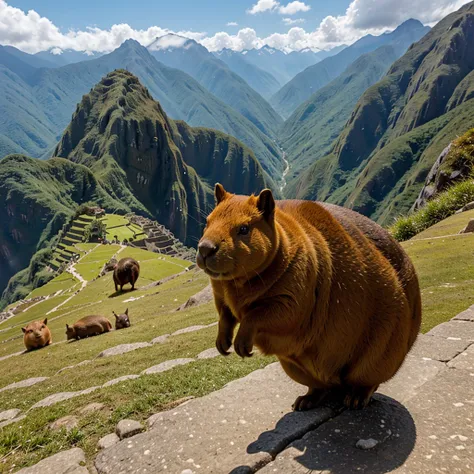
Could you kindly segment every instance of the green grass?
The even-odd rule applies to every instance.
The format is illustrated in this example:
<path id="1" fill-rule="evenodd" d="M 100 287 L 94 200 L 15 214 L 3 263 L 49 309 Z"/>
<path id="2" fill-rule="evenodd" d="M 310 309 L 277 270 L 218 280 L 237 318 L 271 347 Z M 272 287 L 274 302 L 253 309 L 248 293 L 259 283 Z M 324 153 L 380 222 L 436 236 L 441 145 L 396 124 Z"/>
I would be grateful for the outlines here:
<path id="1" fill-rule="evenodd" d="M 441 323 L 447 321 L 474 304 L 474 267 L 472 263 L 474 256 L 474 234 L 463 234 L 444 238 L 433 238 L 429 240 L 412 240 L 402 243 L 414 263 L 420 280 L 423 306 L 422 331 L 424 333 Z M 457 224 L 447 227 L 451 230 L 457 228 Z M 433 232 L 433 237 L 436 237 L 437 228 Z"/>
<path id="2" fill-rule="evenodd" d="M 243 377 L 253 371 L 264 367 L 274 360 L 271 358 L 257 357 L 244 361 L 233 355 L 228 358 L 221 357 L 216 359 L 198 361 L 183 367 L 177 367 L 163 374 L 146 376 L 114 386 L 47 408 L 35 410 L 28 415 L 27 419 L 21 422 L 21 427 L 15 425 L 4 428 L 0 433 L 0 459 L 6 472 L 15 465 L 15 469 L 34 464 L 44 458 L 60 451 L 78 446 L 84 450 L 89 463 L 97 453 L 97 441 L 103 436 L 114 431 L 117 422 L 128 417 L 142 421 L 155 413 L 168 408 L 174 401 L 190 396 L 200 397 L 219 389 L 232 380 Z M 79 427 L 68 435 L 65 431 L 51 432 L 48 428 L 48 424 L 68 414 L 74 414 L 80 418 Z M 80 409 L 92 402 L 104 403 L 107 407 L 103 411 L 86 416 L 79 415 Z"/>
<path id="3" fill-rule="evenodd" d="M 454 185 L 447 190 L 441 193 L 435 198 L 427 203 L 423 208 L 409 215 L 398 218 L 396 222 L 391 226 L 390 231 L 395 238 L 400 241 L 408 240 L 424 230 L 429 228 L 441 221 L 452 215 L 459 209 L 470 202 L 474 201 L 474 182 L 471 178 L 460 183 Z"/>
<path id="4" fill-rule="evenodd" d="M 39 296 L 47 296 L 53 294 L 58 291 L 64 291 L 69 289 L 73 287 L 79 283 L 77 279 L 67 272 L 63 272 L 63 273 L 51 280 L 48 284 L 34 290 L 28 295 L 28 298 L 33 298 Z"/>

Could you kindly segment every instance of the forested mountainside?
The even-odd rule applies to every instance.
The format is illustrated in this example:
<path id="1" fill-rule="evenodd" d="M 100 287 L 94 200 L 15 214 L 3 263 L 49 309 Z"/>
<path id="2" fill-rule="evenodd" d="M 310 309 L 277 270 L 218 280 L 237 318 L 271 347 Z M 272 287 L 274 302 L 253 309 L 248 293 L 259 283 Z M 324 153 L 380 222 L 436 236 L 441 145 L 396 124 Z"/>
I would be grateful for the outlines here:
<path id="1" fill-rule="evenodd" d="M 405 212 L 411 207 L 430 169 L 442 150 L 458 135 L 474 126 L 474 56 L 470 53 L 474 38 L 474 3 L 469 3 L 440 22 L 391 67 L 386 76 L 363 94 L 344 129 L 329 154 L 315 162 L 294 187 L 297 197 L 327 200 L 351 207 L 384 223 L 389 222 L 394 215 Z"/>

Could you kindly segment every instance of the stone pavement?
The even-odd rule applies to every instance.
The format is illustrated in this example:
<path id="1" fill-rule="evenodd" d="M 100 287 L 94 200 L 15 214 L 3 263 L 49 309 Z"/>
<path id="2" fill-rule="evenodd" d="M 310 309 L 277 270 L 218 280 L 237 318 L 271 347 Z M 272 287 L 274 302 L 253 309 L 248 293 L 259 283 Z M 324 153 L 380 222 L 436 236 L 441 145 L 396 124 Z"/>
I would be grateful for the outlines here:
<path id="1" fill-rule="evenodd" d="M 148 419 L 148 431 L 123 440 L 100 452 L 94 462 L 98 474 L 152 473 L 195 474 L 202 473 L 243 474 L 257 472 L 264 474 L 319 473 L 346 474 L 356 473 L 379 474 L 391 472 L 408 474 L 427 473 L 457 473 L 466 474 L 474 472 L 474 306 L 452 320 L 421 336 L 396 377 L 381 388 L 368 408 L 362 411 L 345 411 L 335 404 L 305 413 L 291 412 L 291 403 L 306 390 L 289 379 L 277 364 L 273 364 L 202 398 L 194 399 L 168 411 L 157 414 Z"/>

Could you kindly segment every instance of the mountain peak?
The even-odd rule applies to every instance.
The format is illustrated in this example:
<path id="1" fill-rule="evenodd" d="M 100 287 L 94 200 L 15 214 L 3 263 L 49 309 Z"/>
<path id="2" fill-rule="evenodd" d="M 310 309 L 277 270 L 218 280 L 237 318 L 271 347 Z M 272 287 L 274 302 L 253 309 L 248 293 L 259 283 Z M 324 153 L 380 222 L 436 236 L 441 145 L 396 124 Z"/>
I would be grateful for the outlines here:
<path id="1" fill-rule="evenodd" d="M 156 38 L 147 48 L 151 51 L 158 51 L 167 50 L 171 51 L 177 49 L 183 48 L 184 49 L 188 49 L 194 46 L 200 46 L 195 40 L 175 34 L 167 34 Z"/>

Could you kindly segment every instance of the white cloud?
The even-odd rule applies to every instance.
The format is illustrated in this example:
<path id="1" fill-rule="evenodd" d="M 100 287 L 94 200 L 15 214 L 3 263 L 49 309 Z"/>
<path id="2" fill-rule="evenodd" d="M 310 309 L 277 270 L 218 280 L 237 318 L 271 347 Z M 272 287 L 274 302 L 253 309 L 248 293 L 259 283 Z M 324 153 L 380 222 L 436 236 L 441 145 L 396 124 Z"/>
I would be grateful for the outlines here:
<path id="1" fill-rule="evenodd" d="M 299 18 L 300 19 L 284 18 L 283 17 L 282 22 L 286 25 L 291 25 L 303 23 L 305 22 L 305 19 Z"/>
<path id="2" fill-rule="evenodd" d="M 279 7 L 279 2 L 278 2 L 274 0 L 257 0 L 259 1 L 246 12 L 252 15 L 265 12 L 274 10 L 278 5 Z"/>
<path id="3" fill-rule="evenodd" d="M 238 23 L 237 22 L 229 22 L 225 25 L 230 27 L 234 27 L 238 26 Z"/>
<path id="4" fill-rule="evenodd" d="M 293 15 L 300 12 L 308 12 L 311 8 L 310 6 L 305 4 L 304 2 L 298 1 L 294 1 L 289 3 L 285 6 L 280 6 L 278 10 L 280 14 L 285 15 Z"/>
<path id="5" fill-rule="evenodd" d="M 449 13 L 470 2 L 468 0 L 378 0 L 353 0 L 344 15 L 325 17 L 314 31 L 309 31 L 293 25 L 287 33 L 276 33 L 260 38 L 254 29 L 244 28 L 231 35 L 225 32 L 219 32 L 212 36 L 202 32 L 180 31 L 176 32 L 157 26 L 152 26 L 144 30 L 135 30 L 127 24 L 116 24 L 107 29 L 93 27 L 79 30 L 62 31 L 47 18 L 40 16 L 34 9 L 27 12 L 8 5 L 5 0 L 0 0 L 0 44 L 8 44 L 30 53 L 53 48 L 59 48 L 54 51 L 69 49 L 88 52 L 110 52 L 127 39 L 134 39 L 146 46 L 152 43 L 156 38 L 170 33 L 174 33 L 200 42 L 212 51 L 228 48 L 239 50 L 261 47 L 265 44 L 287 51 L 299 50 L 305 48 L 326 48 L 352 42 L 369 33 L 378 34 L 395 27 L 409 18 L 416 18 L 426 24 L 434 24 Z M 274 0 L 261 0 L 252 7 L 266 8 L 277 12 L 280 4 Z M 297 20 L 283 18 L 284 23 L 290 25 Z M 286 4 L 287 8 L 295 2 Z"/>

